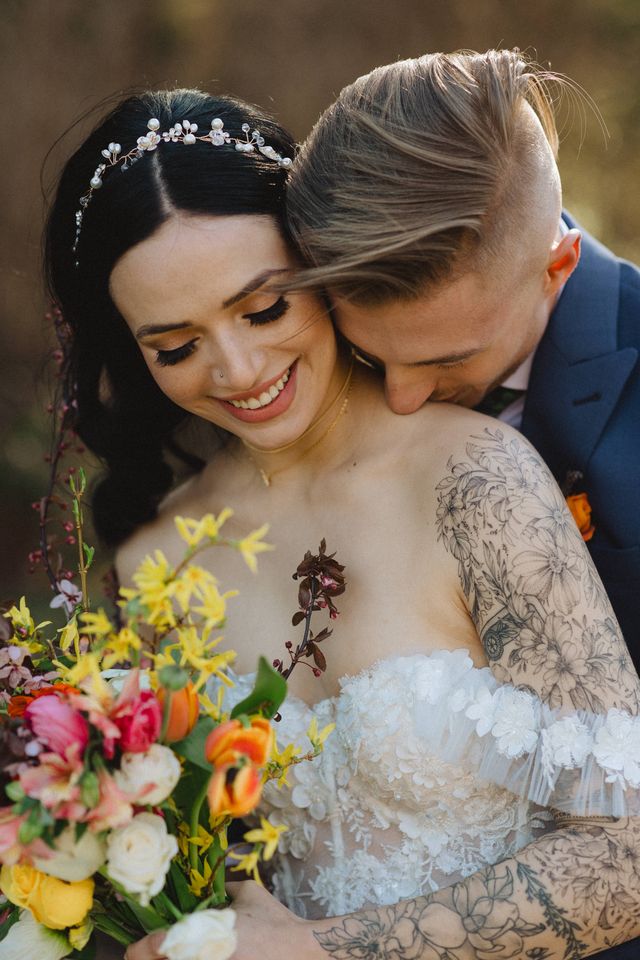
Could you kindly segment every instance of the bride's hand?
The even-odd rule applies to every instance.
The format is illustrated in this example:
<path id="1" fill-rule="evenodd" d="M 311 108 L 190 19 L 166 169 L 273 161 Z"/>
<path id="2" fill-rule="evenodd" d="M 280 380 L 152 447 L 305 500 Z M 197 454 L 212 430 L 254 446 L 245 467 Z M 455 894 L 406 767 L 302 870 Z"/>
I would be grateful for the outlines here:
<path id="1" fill-rule="evenodd" d="M 309 960 L 326 956 L 313 936 L 309 923 L 296 916 L 253 880 L 227 883 L 227 889 L 232 899 L 232 906 L 237 916 L 236 929 L 238 937 L 238 947 L 231 960 L 254 960 L 259 957 L 263 960 L 298 960 L 302 957 Z M 147 960 L 147 956 L 135 957 L 130 960 Z M 151 954 L 148 960 L 156 960 Z"/>
<path id="2" fill-rule="evenodd" d="M 292 913 L 263 888 L 252 880 L 226 883 L 237 919 L 236 926 L 238 946 L 231 960 L 254 960 L 259 957 L 263 960 L 284 960 L 303 957 L 307 960 L 317 957 L 326 957 L 313 936 L 309 924 Z M 125 960 L 166 960 L 161 948 L 166 931 L 158 931 L 129 946 L 125 955 Z"/>
<path id="3" fill-rule="evenodd" d="M 145 937 L 141 940 L 129 946 L 126 951 L 124 956 L 124 960 L 166 960 L 165 955 L 161 950 L 161 946 L 164 940 L 166 931 L 162 930 L 153 933 Z"/>

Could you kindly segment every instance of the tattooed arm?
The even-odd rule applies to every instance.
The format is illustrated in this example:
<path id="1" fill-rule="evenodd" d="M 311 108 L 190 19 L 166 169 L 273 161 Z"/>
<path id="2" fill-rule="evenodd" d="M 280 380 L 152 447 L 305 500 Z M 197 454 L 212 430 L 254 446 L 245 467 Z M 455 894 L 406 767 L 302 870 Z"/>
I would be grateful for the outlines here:
<path id="1" fill-rule="evenodd" d="M 313 933 L 324 954 L 339 960 L 488 960 L 493 957 L 523 960 L 580 960 L 617 943 L 622 943 L 640 934 L 640 883 L 637 872 L 640 861 L 640 826 L 626 822 L 624 821 L 569 825 L 529 845 L 515 857 L 485 868 L 467 879 L 430 896 L 402 902 L 393 906 L 361 911 L 348 917 L 313 923 Z"/>
<path id="2" fill-rule="evenodd" d="M 446 476 L 438 483 L 437 533 L 447 552 L 456 559 L 459 581 L 489 663 L 497 679 L 531 691 L 553 708 L 583 709 L 597 714 L 615 706 L 635 714 L 640 713 L 640 684 L 610 604 L 579 531 L 554 480 L 538 454 L 515 431 L 493 427 L 466 443 L 464 456 L 449 459 Z"/>
<path id="3" fill-rule="evenodd" d="M 448 553 L 456 560 L 460 584 L 489 663 L 498 680 L 532 692 L 552 707 L 601 713 L 615 706 L 636 715 L 639 711 L 639 681 L 608 600 L 582 539 L 552 476 L 536 452 L 514 431 L 493 427 L 466 442 L 463 456 L 450 458 L 445 475 L 438 484 L 437 534 Z M 315 925 L 314 934 L 325 953 L 339 960 L 363 958 L 466 960 L 489 957 L 577 960 L 640 935 L 640 819 L 558 817 L 558 829 L 535 841 L 515 855 L 433 895 Z"/>

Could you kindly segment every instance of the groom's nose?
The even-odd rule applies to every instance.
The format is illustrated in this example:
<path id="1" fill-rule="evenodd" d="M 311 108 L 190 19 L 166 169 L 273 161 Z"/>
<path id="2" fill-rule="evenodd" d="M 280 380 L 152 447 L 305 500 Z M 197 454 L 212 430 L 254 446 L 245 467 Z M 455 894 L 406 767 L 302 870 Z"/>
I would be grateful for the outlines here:
<path id="1" fill-rule="evenodd" d="M 437 379 L 434 372 L 425 367 L 415 367 L 387 364 L 385 371 L 385 393 L 387 404 L 394 413 L 402 415 L 410 414 L 418 410 L 431 396 L 436 386 Z"/>

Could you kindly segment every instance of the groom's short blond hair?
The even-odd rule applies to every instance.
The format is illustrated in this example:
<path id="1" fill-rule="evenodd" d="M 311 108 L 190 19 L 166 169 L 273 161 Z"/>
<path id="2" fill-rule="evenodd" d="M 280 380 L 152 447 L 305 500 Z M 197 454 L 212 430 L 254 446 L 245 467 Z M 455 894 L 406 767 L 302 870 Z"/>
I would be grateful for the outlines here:
<path id="1" fill-rule="evenodd" d="M 526 210 L 535 204 L 536 186 L 549 181 L 549 166 L 555 171 L 558 141 L 549 82 L 562 79 L 533 65 L 517 50 L 491 50 L 484 52 L 435 53 L 377 68 L 345 88 L 320 118 L 303 146 L 294 167 L 289 194 L 289 219 L 292 232 L 310 269 L 299 274 L 300 288 L 327 288 L 360 303 L 381 302 L 388 298 L 417 296 L 463 269 L 483 269 L 486 259 L 499 254 L 502 239 L 518 228 L 526 232 Z M 546 166 L 546 181 L 538 174 Z M 560 192 L 557 179 L 558 213 Z"/>

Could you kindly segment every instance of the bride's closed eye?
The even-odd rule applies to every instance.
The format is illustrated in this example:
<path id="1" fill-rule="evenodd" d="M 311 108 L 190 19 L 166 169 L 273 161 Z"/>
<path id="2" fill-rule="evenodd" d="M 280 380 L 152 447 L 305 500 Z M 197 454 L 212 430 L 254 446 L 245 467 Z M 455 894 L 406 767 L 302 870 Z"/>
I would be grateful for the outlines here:
<path id="1" fill-rule="evenodd" d="M 198 338 L 194 339 L 179 347 L 171 350 L 157 350 L 155 360 L 160 366 L 167 366 L 174 365 L 185 359 L 194 352 Z"/>
<path id="2" fill-rule="evenodd" d="M 260 326 L 278 320 L 289 310 L 290 304 L 282 295 L 272 304 L 263 310 L 251 313 L 243 314 L 243 319 L 248 319 L 251 326 Z M 199 338 L 195 338 L 185 344 L 170 350 L 157 350 L 155 360 L 160 366 L 169 366 L 177 364 L 192 355 L 195 349 Z"/>
<path id="3" fill-rule="evenodd" d="M 243 318 L 248 319 L 252 326 L 258 326 L 272 322 L 282 317 L 290 309 L 290 303 L 281 295 L 273 304 L 261 311 L 243 314 Z"/>

